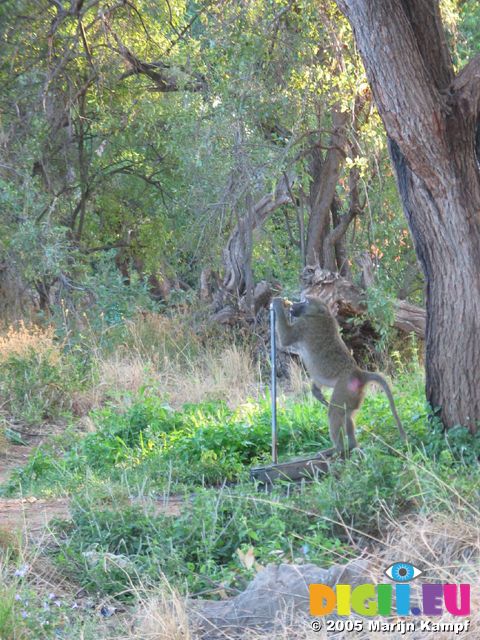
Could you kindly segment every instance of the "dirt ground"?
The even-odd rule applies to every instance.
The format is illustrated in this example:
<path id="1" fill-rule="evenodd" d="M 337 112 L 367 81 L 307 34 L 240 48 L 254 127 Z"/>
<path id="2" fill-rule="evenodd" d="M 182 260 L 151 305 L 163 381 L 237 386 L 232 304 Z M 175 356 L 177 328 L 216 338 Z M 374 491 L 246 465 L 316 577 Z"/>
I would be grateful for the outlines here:
<path id="1" fill-rule="evenodd" d="M 18 529 L 28 531 L 28 536 L 37 536 L 53 517 L 60 518 L 68 517 L 68 499 L 64 498 L 58 499 L 38 499 L 33 496 L 20 499 L 0 498 L 0 528 L 10 530 Z M 23 466 L 35 450 L 41 443 L 41 439 L 30 437 L 28 445 L 20 445 L 7 443 L 0 453 L 0 484 L 5 483 L 14 469 Z"/>
<path id="2" fill-rule="evenodd" d="M 7 481 L 12 471 L 17 467 L 23 466 L 27 461 L 29 457 L 38 446 L 38 444 L 33 443 L 25 446 L 23 445 L 18 445 L 7 443 L 0 453 L 0 485 Z"/>
<path id="3" fill-rule="evenodd" d="M 69 512 L 68 510 L 69 502 L 68 498 L 52 499 L 37 499 L 33 497 L 19 499 L 0 499 L 0 528 L 10 530 L 23 530 L 28 533 L 28 537 L 37 537 L 47 525 L 52 518 L 68 518 Z"/>
<path id="4" fill-rule="evenodd" d="M 47 499 L 28 496 L 23 498 L 0 498 L 0 528 L 11 531 L 18 530 L 25 532 L 29 538 L 38 538 L 53 518 L 69 518 L 70 498 L 55 498 Z M 15 468 L 23 466 L 43 440 L 36 438 L 29 438 L 29 445 L 17 445 L 9 443 L 3 449 L 0 454 L 0 484 L 5 483 Z M 156 513 L 163 513 L 167 515 L 179 515 L 183 499 L 176 496 L 169 496 L 164 499 L 160 499 L 154 505 Z"/>

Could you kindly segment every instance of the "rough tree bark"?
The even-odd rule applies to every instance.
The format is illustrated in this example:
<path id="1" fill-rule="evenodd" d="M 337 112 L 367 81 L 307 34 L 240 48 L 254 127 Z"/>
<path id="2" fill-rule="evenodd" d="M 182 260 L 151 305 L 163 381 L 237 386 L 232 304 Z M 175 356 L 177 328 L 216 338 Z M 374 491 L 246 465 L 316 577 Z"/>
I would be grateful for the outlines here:
<path id="1" fill-rule="evenodd" d="M 342 275 L 349 276 L 345 237 L 350 224 L 356 215 L 361 213 L 358 188 L 359 172 L 355 166 L 351 169 L 349 178 L 350 196 L 349 212 L 340 215 L 340 205 L 336 192 L 338 181 L 347 155 L 354 158 L 360 155 L 357 139 L 359 126 L 368 116 L 368 107 L 371 102 L 370 90 L 356 95 L 352 112 L 342 111 L 339 104 L 334 105 L 332 111 L 332 129 L 326 153 L 322 153 L 322 143 L 312 144 L 310 155 L 309 171 L 312 178 L 310 187 L 309 202 L 310 213 L 307 232 L 305 264 L 312 266 L 318 264 L 329 270 L 338 269 Z M 320 113 L 318 117 L 319 128 L 321 128 L 322 118 Z"/>
<path id="2" fill-rule="evenodd" d="M 455 77 L 437 1 L 415 0 L 336 0 L 351 24 L 379 112 L 389 138 L 390 151 L 406 216 L 426 281 L 427 322 L 426 327 L 426 397 L 434 408 L 440 408 L 442 420 L 447 428 L 461 423 L 474 431 L 480 422 L 480 388 L 478 384 L 480 361 L 480 178 L 475 146 L 480 102 L 480 55 L 475 58 Z"/>
<path id="3" fill-rule="evenodd" d="M 284 174 L 279 181 L 273 194 L 266 195 L 257 202 L 251 206 L 247 216 L 243 216 L 232 232 L 223 253 L 224 271 L 223 288 L 229 293 L 240 297 L 245 291 L 247 275 L 245 271 L 246 257 L 244 226 L 249 223 L 250 234 L 261 228 L 268 216 L 280 207 L 291 202 L 291 185 L 294 177 Z"/>
<path id="4" fill-rule="evenodd" d="M 311 166 L 310 170 L 313 177 L 310 196 L 310 214 L 307 233 L 306 260 L 307 264 L 323 263 L 323 242 L 328 228 L 330 211 L 335 194 L 339 177 L 346 155 L 348 112 L 340 112 L 340 106 L 333 108 L 332 117 L 332 132 L 329 144 L 329 148 L 323 159 L 320 149 L 314 149 L 312 153 Z"/>

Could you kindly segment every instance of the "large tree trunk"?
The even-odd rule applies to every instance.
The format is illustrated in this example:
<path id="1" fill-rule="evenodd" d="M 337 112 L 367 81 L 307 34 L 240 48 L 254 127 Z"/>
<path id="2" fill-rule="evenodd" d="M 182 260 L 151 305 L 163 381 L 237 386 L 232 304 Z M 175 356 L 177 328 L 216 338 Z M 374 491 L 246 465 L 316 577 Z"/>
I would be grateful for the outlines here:
<path id="1" fill-rule="evenodd" d="M 475 147 L 480 95 L 480 57 L 476 57 L 455 78 L 437 3 L 423 0 L 336 0 L 351 23 L 377 105 L 389 138 L 389 146 L 407 219 L 413 236 L 417 254 L 426 278 L 427 323 L 426 328 L 426 397 L 434 408 L 439 408 L 445 426 L 464 425 L 474 431 L 480 422 L 480 389 L 477 383 L 480 366 L 480 179 Z"/>

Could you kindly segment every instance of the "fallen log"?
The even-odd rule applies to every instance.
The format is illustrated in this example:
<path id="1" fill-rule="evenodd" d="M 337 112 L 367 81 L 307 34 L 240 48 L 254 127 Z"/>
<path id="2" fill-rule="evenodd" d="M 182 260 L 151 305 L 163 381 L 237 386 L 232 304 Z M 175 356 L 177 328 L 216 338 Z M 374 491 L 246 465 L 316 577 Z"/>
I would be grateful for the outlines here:
<path id="1" fill-rule="evenodd" d="M 394 306 L 394 326 L 401 331 L 407 333 L 414 333 L 418 338 L 425 339 L 426 318 L 426 314 L 425 310 L 404 300 L 396 300 L 393 302 Z"/>
<path id="2" fill-rule="evenodd" d="M 340 320 L 353 317 L 360 317 L 365 314 L 367 309 L 366 294 L 365 290 L 338 274 L 324 269 L 319 266 L 307 266 L 302 273 L 303 294 L 317 297 L 323 300 Z M 394 321 L 393 326 L 404 333 L 413 333 L 421 339 L 425 339 L 426 313 L 424 309 L 403 300 L 393 300 Z"/>

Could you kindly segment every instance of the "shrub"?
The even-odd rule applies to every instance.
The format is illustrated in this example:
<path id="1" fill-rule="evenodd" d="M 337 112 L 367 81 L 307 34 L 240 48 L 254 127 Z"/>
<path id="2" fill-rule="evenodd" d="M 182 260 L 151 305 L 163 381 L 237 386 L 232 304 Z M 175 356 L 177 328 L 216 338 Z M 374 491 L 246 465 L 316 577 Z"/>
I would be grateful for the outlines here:
<path id="1" fill-rule="evenodd" d="M 452 465 L 459 462 L 468 465 L 477 465 L 480 458 L 480 431 L 473 435 L 466 427 L 458 426 L 445 430 L 439 419 L 435 417 L 424 443 L 424 448 L 427 455 L 446 464 Z"/>
<path id="2" fill-rule="evenodd" d="M 6 409 L 16 418 L 28 424 L 34 424 L 48 419 L 53 420 L 59 418 L 70 408 L 72 387 L 79 384 L 78 374 L 73 359 L 63 354 L 61 346 L 55 340 L 52 328 L 42 329 L 34 326 L 30 327 L 20 324 L 17 329 L 11 327 L 4 336 L 0 338 L 0 396 Z"/>
<path id="3" fill-rule="evenodd" d="M 346 547 L 328 533 L 328 526 L 319 517 L 295 507 L 295 499 L 273 494 L 267 499 L 263 499 L 243 488 L 229 490 L 225 488 L 218 492 L 211 490 L 200 490 L 184 504 L 180 516 L 173 517 L 146 511 L 138 506 L 125 506 L 121 508 L 100 508 L 85 503 L 73 510 L 71 523 L 57 525 L 63 541 L 55 553 L 56 560 L 68 571 L 72 571 L 87 589 L 113 595 L 129 593 L 136 583 L 159 583 L 166 577 L 173 586 L 194 593 L 222 583 L 223 587 L 242 586 L 252 576 L 253 564 L 240 561 L 244 552 L 249 551 L 258 563 L 265 564 L 276 560 L 293 561 L 308 559 L 326 565 L 347 552 Z"/>
<path id="4" fill-rule="evenodd" d="M 381 522 L 386 519 L 386 511 L 392 517 L 397 517 L 411 505 L 411 496 L 416 494 L 414 490 L 405 491 L 414 476 L 410 470 L 408 462 L 400 457 L 384 452 L 373 444 L 362 451 L 355 452 L 349 460 L 339 463 L 335 470 L 313 485 L 311 495 L 311 506 L 332 522 L 332 531 L 336 533 L 350 527 L 355 531 L 375 535 L 380 529 Z"/>
<path id="5" fill-rule="evenodd" d="M 269 461 L 271 444 L 269 399 L 246 403 L 234 410 L 222 402 L 208 402 L 184 405 L 183 410 L 177 411 L 147 390 L 132 401 L 127 408 L 109 405 L 92 413 L 91 417 L 98 430 L 83 437 L 75 437 L 66 443 L 63 456 L 44 448 L 19 472 L 13 476 L 7 489 L 11 494 L 20 483 L 24 492 L 34 485 L 37 491 L 44 487 L 51 491 L 70 491 L 89 474 L 89 479 L 118 479 L 128 472 L 129 480 L 159 490 L 172 483 L 219 485 L 225 481 L 232 482 L 243 478 L 248 466 Z M 312 454 L 330 446 L 325 408 L 314 401 L 299 403 L 287 401 L 278 406 L 279 450 L 281 458 Z M 398 442 L 398 433 L 384 395 L 380 393 L 368 396 L 359 418 L 360 442 L 381 438 L 381 444 L 376 446 L 386 452 Z M 402 402 L 400 413 L 406 417 L 410 442 L 420 442 L 425 428 L 423 414 L 418 411 L 419 398 L 399 397 Z"/>
<path id="6" fill-rule="evenodd" d="M 66 476 L 79 478 L 89 469 L 98 475 L 112 477 L 126 469 L 154 481 L 168 476 L 178 482 L 215 484 L 238 479 L 246 466 L 269 457 L 271 443 L 270 428 L 270 409 L 267 401 L 244 406 L 234 411 L 222 403 L 204 403 L 197 405 L 184 405 L 183 411 L 175 411 L 154 396 L 140 398 L 123 412 L 111 406 L 93 413 L 93 417 L 100 430 L 81 438 L 76 438 L 61 458 L 44 449 L 10 480 L 10 488 L 21 482 L 24 491 L 34 481 L 44 485 L 65 484 Z M 328 445 L 328 436 L 318 430 L 322 408 L 312 405 L 291 405 L 279 409 L 279 451 L 285 457 L 305 450 L 315 451 Z"/>

